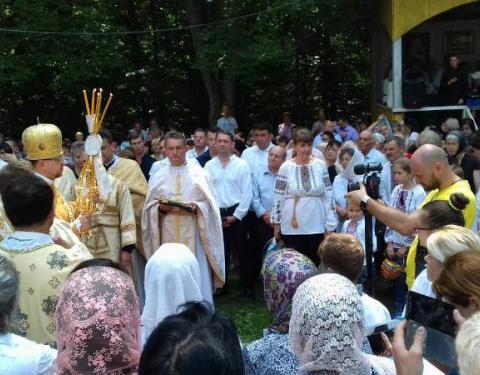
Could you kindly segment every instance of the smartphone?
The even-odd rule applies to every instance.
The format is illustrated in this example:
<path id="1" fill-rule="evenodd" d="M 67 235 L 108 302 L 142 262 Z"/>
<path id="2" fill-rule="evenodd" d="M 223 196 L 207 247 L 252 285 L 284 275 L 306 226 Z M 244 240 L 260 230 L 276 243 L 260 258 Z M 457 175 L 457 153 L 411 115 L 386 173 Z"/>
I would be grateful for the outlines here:
<path id="1" fill-rule="evenodd" d="M 412 344 L 416 330 L 420 327 L 426 328 L 426 340 L 424 344 L 424 357 L 434 365 L 438 367 L 451 369 L 455 368 L 457 360 L 456 355 L 454 337 L 456 333 L 457 326 L 453 318 L 454 305 L 410 291 L 407 296 L 406 317 L 408 321 L 406 331 L 406 345 L 408 349 Z"/>
<path id="2" fill-rule="evenodd" d="M 393 338 L 393 334 L 396 327 L 400 322 L 399 320 L 392 320 L 384 324 L 371 328 L 366 328 L 365 332 L 373 354 L 377 355 L 381 355 L 385 353 L 386 348 L 380 333 L 384 333 L 388 338 Z"/>
<path id="3" fill-rule="evenodd" d="M 430 328 L 448 335 L 454 337 L 456 333 L 457 327 L 453 317 L 454 306 L 441 300 L 428 297 L 418 293 L 410 291 L 407 296 L 406 319 L 414 321 L 419 325 Z"/>

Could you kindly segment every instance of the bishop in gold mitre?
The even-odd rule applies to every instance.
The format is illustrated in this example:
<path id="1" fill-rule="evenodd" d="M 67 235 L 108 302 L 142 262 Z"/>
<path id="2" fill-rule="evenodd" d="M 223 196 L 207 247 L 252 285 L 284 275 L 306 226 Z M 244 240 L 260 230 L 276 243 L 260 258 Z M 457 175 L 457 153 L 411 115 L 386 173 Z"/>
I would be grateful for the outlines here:
<path id="1" fill-rule="evenodd" d="M 73 209 L 64 199 L 54 184 L 54 180 L 62 176 L 64 164 L 63 160 L 62 139 L 62 134 L 59 128 L 52 124 L 40 124 L 31 126 L 24 130 L 22 137 L 22 141 L 27 159 L 31 162 L 34 172 L 48 183 L 52 188 L 54 192 L 55 202 L 55 217 L 60 220 L 70 224 L 71 229 L 77 236 L 81 233 L 88 231 L 90 224 L 90 218 L 86 216 L 81 216 L 75 218 Z"/>

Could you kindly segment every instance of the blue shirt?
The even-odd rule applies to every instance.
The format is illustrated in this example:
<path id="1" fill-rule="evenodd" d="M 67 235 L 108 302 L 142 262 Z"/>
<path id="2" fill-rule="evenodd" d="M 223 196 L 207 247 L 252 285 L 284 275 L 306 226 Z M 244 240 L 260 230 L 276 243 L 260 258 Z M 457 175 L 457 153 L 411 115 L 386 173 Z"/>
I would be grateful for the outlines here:
<path id="1" fill-rule="evenodd" d="M 336 127 L 335 132 L 341 136 L 343 142 L 349 141 L 349 140 L 353 141 L 357 141 L 358 137 L 358 133 L 356 129 L 347 124 L 342 130 L 339 126 Z M 342 134 L 345 133 L 345 135 Z"/>
<path id="2" fill-rule="evenodd" d="M 255 212 L 256 216 L 260 218 L 266 211 L 271 212 L 273 206 L 274 194 L 274 187 L 275 183 L 276 175 L 272 175 L 268 169 L 266 170 L 255 174 L 252 181 L 253 189 L 253 197 L 252 206 Z"/>
<path id="3" fill-rule="evenodd" d="M 220 117 L 217 121 L 217 127 L 225 131 L 229 132 L 233 135 L 235 136 L 235 132 L 238 127 L 238 125 L 235 118 L 234 117 L 230 117 L 224 118 L 226 117 Z"/>

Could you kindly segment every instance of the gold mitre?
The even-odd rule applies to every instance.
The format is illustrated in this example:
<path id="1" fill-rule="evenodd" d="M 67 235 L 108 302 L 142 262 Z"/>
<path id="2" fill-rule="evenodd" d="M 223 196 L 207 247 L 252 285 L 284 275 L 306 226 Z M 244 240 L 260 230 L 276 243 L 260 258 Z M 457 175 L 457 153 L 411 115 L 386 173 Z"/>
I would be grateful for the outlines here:
<path id="1" fill-rule="evenodd" d="M 27 157 L 27 159 L 32 161 L 37 160 L 55 159 L 63 156 L 62 143 L 62 134 L 59 128 L 52 124 L 40 124 L 31 126 L 24 130 L 22 137 L 22 141 Z"/>

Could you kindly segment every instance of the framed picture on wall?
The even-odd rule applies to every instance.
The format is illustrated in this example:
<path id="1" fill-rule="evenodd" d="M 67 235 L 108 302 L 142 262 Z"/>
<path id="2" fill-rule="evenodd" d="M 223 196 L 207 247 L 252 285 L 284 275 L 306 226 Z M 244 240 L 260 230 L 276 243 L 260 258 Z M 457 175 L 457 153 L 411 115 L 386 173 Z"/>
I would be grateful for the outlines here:
<path id="1" fill-rule="evenodd" d="M 430 34 L 427 32 L 410 32 L 405 35 L 402 39 L 403 45 L 403 55 L 404 65 L 407 66 L 417 63 L 423 66 L 430 60 Z"/>
<path id="2" fill-rule="evenodd" d="M 461 55 L 470 54 L 473 52 L 474 44 L 474 34 L 473 30 L 453 30 L 444 32 L 444 53 L 449 54 L 457 54 Z"/>

